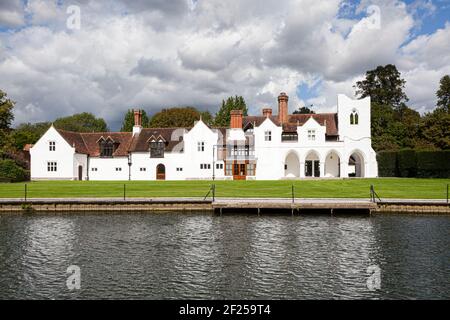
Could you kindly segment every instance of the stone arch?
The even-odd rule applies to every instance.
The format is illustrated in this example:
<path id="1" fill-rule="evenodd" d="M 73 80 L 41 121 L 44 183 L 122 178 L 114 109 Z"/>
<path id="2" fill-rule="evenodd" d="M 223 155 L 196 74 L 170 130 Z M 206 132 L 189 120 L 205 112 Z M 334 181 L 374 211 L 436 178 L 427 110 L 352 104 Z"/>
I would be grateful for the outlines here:
<path id="1" fill-rule="evenodd" d="M 296 178 L 300 177 L 300 158 L 296 152 L 292 150 L 287 153 L 287 154 L 285 158 L 284 169 L 284 176 L 288 178 Z"/>
<path id="2" fill-rule="evenodd" d="M 325 172 L 325 177 L 340 177 L 341 175 L 341 170 L 340 165 L 341 157 L 340 153 L 333 149 L 326 154 L 324 163 L 325 165 L 325 169 L 324 174 Z"/>
<path id="3" fill-rule="evenodd" d="M 348 158 L 348 176 L 351 177 L 365 177 L 365 160 L 366 158 L 363 152 L 357 149 L 351 152 Z"/>
<path id="4" fill-rule="evenodd" d="M 305 155 L 305 177 L 320 177 L 320 163 L 321 159 L 320 157 L 320 153 L 315 150 L 309 150 Z"/>

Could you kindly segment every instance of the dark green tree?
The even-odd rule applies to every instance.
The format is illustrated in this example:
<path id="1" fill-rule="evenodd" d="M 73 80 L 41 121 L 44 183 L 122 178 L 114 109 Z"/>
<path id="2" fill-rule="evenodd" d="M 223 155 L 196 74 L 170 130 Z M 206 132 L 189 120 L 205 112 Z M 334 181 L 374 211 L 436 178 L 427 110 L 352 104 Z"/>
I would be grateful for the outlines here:
<path id="1" fill-rule="evenodd" d="M 372 103 L 376 103 L 380 105 L 391 106 L 396 110 L 409 100 L 404 91 L 406 82 L 401 76 L 395 65 L 389 64 L 385 66 L 378 66 L 376 69 L 367 71 L 366 74 L 365 79 L 357 82 L 354 88 L 356 88 L 356 96 L 363 98 L 370 96 Z"/>
<path id="2" fill-rule="evenodd" d="M 315 112 L 310 108 L 312 108 L 312 104 L 310 107 L 306 107 L 306 106 L 301 107 L 293 112 L 293 114 L 314 114 Z"/>
<path id="3" fill-rule="evenodd" d="M 445 75 L 445 76 L 441 78 L 440 83 L 439 89 L 436 93 L 437 97 L 437 107 L 443 110 L 448 113 L 449 113 L 450 105 L 450 77 L 449 75 Z"/>
<path id="4" fill-rule="evenodd" d="M 41 122 L 39 123 L 25 123 L 21 124 L 13 130 L 12 134 L 12 138 L 14 146 L 17 150 L 22 150 L 26 144 L 35 144 L 39 139 L 48 129 L 52 125 L 48 122 Z"/>
<path id="5" fill-rule="evenodd" d="M 421 131 L 423 140 L 427 142 L 428 147 L 433 147 L 444 150 L 450 150 L 450 113 L 442 108 L 438 107 L 433 112 L 425 114 L 421 122 Z"/>
<path id="6" fill-rule="evenodd" d="M 178 127 L 192 127 L 196 121 L 200 120 L 201 114 L 196 108 L 192 107 L 175 107 L 173 108 L 163 109 L 152 117 L 149 123 L 149 127 L 157 128 Z"/>
<path id="7" fill-rule="evenodd" d="M 10 134 L 12 121 L 14 120 L 13 110 L 15 102 L 8 98 L 6 93 L 0 90 L 0 151 L 4 151 L 10 147 L 11 141 Z"/>
<path id="8" fill-rule="evenodd" d="M 134 124 L 134 111 L 130 109 L 126 113 L 123 120 L 121 129 L 119 130 L 122 132 L 132 132 L 132 131 Z M 142 125 L 144 128 L 149 126 L 149 119 L 145 111 L 146 110 L 142 110 Z"/>
<path id="9" fill-rule="evenodd" d="M 93 114 L 85 112 L 79 114 L 75 114 L 71 116 L 59 118 L 55 120 L 53 124 L 56 128 L 69 131 L 80 132 L 105 132 L 109 131 L 108 127 L 104 119 L 100 118 L 96 118 Z"/>
<path id="10" fill-rule="evenodd" d="M 221 127 L 225 127 L 230 125 L 230 117 L 231 119 L 230 112 L 233 110 L 242 110 L 245 117 L 247 115 L 248 111 L 244 98 L 236 95 L 235 97 L 230 97 L 222 101 L 222 106 L 216 114 L 215 119 L 215 125 Z"/>

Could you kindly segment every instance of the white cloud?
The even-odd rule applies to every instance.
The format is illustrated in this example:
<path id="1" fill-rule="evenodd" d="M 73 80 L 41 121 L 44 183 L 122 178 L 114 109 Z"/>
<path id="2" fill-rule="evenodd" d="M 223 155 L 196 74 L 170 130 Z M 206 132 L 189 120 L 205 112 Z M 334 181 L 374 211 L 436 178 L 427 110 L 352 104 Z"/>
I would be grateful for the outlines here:
<path id="1" fill-rule="evenodd" d="M 354 94 L 353 84 L 367 71 L 381 64 L 396 63 L 407 80 L 407 90 L 412 106 L 421 110 L 433 107 L 435 90 L 440 76 L 449 72 L 450 25 L 432 34 L 409 39 L 416 23 L 412 9 L 399 1 L 361 1 L 357 7 L 344 5 L 342 0 L 289 0 L 280 5 L 279 1 L 267 0 L 262 6 L 260 1 L 179 0 L 171 2 L 160 0 L 131 2 L 119 0 L 103 3 L 91 0 L 80 0 L 73 2 L 81 7 L 81 30 L 66 30 L 65 25 L 67 2 L 32 0 L 27 3 L 26 11 L 30 16 L 30 26 L 10 32 L 0 32 L 0 87 L 17 101 L 16 122 L 52 120 L 56 117 L 82 111 L 89 111 L 104 117 L 116 128 L 125 110 L 131 107 L 143 107 L 152 112 L 164 107 L 180 105 L 193 105 L 214 112 L 225 97 L 237 94 L 245 97 L 252 112 L 259 114 L 262 107 L 269 106 L 276 108 L 276 96 L 283 90 L 290 96 L 290 107 L 292 111 L 300 105 L 313 103 L 321 110 L 330 112 L 336 104 L 336 94 L 341 93 Z M 381 14 L 380 29 L 368 28 L 366 22 L 350 17 L 353 11 L 367 17 L 366 8 L 374 4 L 379 6 Z M 296 96 L 297 86 L 303 83 L 311 84 L 321 79 L 316 97 L 307 100 Z M 24 24 L 23 6 L 5 7 L 0 6 L 0 15 L 7 10 L 17 12 L 20 18 L 16 25 Z"/>

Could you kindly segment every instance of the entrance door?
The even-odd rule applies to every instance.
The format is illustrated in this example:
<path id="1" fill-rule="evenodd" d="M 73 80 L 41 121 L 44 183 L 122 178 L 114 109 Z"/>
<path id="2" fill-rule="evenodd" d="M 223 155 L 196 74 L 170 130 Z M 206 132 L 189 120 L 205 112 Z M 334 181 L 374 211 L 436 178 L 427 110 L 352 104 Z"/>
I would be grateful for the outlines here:
<path id="1" fill-rule="evenodd" d="M 233 179 L 236 180 L 246 180 L 246 164 L 244 163 L 234 163 L 233 166 Z"/>
<path id="2" fill-rule="evenodd" d="M 307 160 L 305 163 L 305 176 L 308 177 L 320 177 L 320 162 L 317 160 Z"/>
<path id="3" fill-rule="evenodd" d="M 156 170 L 156 179 L 159 180 L 165 180 L 165 166 L 162 164 L 158 164 Z"/>
<path id="4" fill-rule="evenodd" d="M 83 168 L 80 164 L 80 166 L 78 166 L 78 180 L 81 180 L 79 181 L 83 180 Z"/>

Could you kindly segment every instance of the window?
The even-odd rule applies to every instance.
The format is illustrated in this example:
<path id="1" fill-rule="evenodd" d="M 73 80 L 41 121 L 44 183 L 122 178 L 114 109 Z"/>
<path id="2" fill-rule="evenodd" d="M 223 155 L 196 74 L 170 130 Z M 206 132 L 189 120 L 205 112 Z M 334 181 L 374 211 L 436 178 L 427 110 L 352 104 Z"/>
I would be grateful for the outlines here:
<path id="1" fill-rule="evenodd" d="M 50 172 L 57 172 L 57 162 L 53 161 L 49 161 L 48 163 L 47 161 L 47 171 Z"/>
<path id="2" fill-rule="evenodd" d="M 158 141 L 152 140 L 150 143 L 150 157 L 153 158 L 162 158 L 164 157 L 164 153 L 165 145 L 164 141 L 160 140 Z"/>
<path id="3" fill-rule="evenodd" d="M 353 125 L 358 125 L 359 120 L 359 116 L 356 110 L 353 110 L 351 114 L 350 115 L 350 124 Z"/>
<path id="4" fill-rule="evenodd" d="M 140 170 L 141 172 L 145 172 L 146 170 L 146 168 L 145 167 L 141 167 Z"/>
<path id="5" fill-rule="evenodd" d="M 255 174 L 255 164 L 247 164 L 247 175 L 250 176 L 254 176 Z"/>
<path id="6" fill-rule="evenodd" d="M 271 131 L 265 131 L 265 141 L 271 141 Z"/>
<path id="7" fill-rule="evenodd" d="M 230 176 L 232 175 L 232 164 L 228 163 L 226 165 L 225 175 Z"/>
<path id="8" fill-rule="evenodd" d="M 179 172 L 183 171 L 183 168 L 179 167 L 178 168 L 177 166 L 176 171 Z"/>
<path id="9" fill-rule="evenodd" d="M 121 167 L 117 167 L 115 168 L 116 172 L 118 172 L 122 171 L 122 168 Z"/>
<path id="10" fill-rule="evenodd" d="M 100 143 L 100 156 L 103 157 L 112 157 L 114 152 L 114 142 L 110 139 L 106 139 L 108 140 L 101 140 Z"/>
<path id="11" fill-rule="evenodd" d="M 314 130 L 308 130 L 308 140 L 315 141 L 316 135 L 316 131 Z"/>
<path id="12" fill-rule="evenodd" d="M 56 142 L 54 141 L 50 141 L 49 144 L 49 151 L 55 151 L 56 149 Z"/>
<path id="13" fill-rule="evenodd" d="M 90 171 L 97 172 L 98 170 L 98 168 L 94 167 L 90 169 L 92 170 Z"/>
<path id="14" fill-rule="evenodd" d="M 200 152 L 204 152 L 205 148 L 205 142 L 201 141 L 199 142 L 198 143 L 198 151 Z"/>
<path id="15" fill-rule="evenodd" d="M 200 169 L 204 170 L 209 169 L 211 169 L 211 164 L 200 164 Z"/>
<path id="16" fill-rule="evenodd" d="M 282 141 L 285 142 L 294 142 L 298 141 L 298 134 L 294 132 L 295 133 L 289 132 L 283 132 L 282 135 Z"/>
<path id="17" fill-rule="evenodd" d="M 217 163 L 216 165 L 216 169 L 223 169 L 223 164 L 221 163 Z"/>

